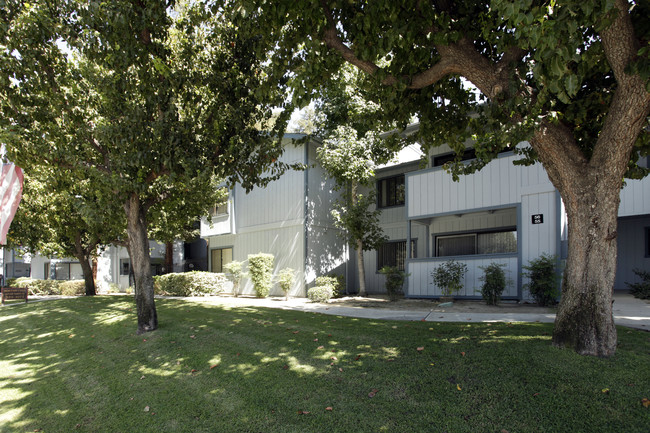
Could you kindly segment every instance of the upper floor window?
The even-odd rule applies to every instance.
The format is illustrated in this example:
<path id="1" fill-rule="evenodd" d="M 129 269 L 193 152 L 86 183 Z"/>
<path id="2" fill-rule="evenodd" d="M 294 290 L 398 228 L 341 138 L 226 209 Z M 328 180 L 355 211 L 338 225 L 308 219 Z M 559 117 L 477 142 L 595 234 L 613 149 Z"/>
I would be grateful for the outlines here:
<path id="1" fill-rule="evenodd" d="M 405 178 L 404 174 L 378 180 L 378 207 L 381 208 L 404 205 L 405 201 Z"/>
<path id="2" fill-rule="evenodd" d="M 436 167 L 441 166 L 448 162 L 454 161 L 456 157 L 456 152 L 444 154 L 431 157 L 431 166 Z M 464 151 L 461 157 L 461 161 L 471 160 L 476 158 L 476 153 L 474 148 L 469 148 Z"/>
<path id="3" fill-rule="evenodd" d="M 226 200 L 226 202 L 216 205 L 212 208 L 211 212 L 211 216 L 215 217 L 216 216 L 228 215 L 228 203 Z"/>

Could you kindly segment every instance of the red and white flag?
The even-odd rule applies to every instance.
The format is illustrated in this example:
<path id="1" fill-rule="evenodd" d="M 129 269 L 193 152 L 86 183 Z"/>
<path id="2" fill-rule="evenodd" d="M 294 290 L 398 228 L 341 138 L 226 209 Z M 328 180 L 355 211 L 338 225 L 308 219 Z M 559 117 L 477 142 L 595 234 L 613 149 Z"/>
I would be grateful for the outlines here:
<path id="1" fill-rule="evenodd" d="M 0 179 L 0 244 L 6 245 L 6 237 L 11 223 L 14 217 L 22 196 L 23 180 L 23 174 L 22 169 L 12 164 L 3 164 Z"/>

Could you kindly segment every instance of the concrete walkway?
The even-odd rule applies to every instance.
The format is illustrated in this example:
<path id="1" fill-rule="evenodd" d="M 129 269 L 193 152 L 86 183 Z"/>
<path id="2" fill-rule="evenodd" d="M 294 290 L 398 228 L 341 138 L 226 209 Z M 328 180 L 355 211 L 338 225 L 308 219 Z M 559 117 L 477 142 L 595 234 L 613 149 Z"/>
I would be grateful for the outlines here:
<path id="1" fill-rule="evenodd" d="M 333 315 L 383 320 L 458 322 L 541 322 L 552 323 L 555 319 L 555 312 L 551 309 L 505 303 L 499 307 L 488 306 L 482 301 L 464 301 L 442 309 L 431 301 L 429 309 L 420 307 L 412 308 L 405 307 L 397 308 L 375 308 L 368 306 L 346 306 L 344 302 L 340 303 L 322 304 L 312 303 L 305 298 L 291 298 L 287 301 L 282 298 L 270 298 L 260 299 L 249 297 L 208 297 L 204 298 L 183 298 L 190 301 L 222 305 L 226 307 L 264 307 L 303 311 Z M 614 294 L 614 317 L 615 324 L 650 331 L 650 301 L 637 299 L 626 293 Z"/>
<path id="2" fill-rule="evenodd" d="M 263 307 L 319 313 L 331 315 L 383 320 L 458 322 L 542 322 L 551 323 L 556 319 L 554 310 L 512 303 L 504 303 L 497 307 L 488 306 L 482 301 L 459 301 L 448 307 L 440 308 L 436 303 L 429 301 L 399 301 L 394 304 L 396 308 L 390 308 L 393 304 L 388 302 L 381 302 L 382 308 L 374 308 L 371 301 L 361 307 L 359 303 L 373 298 L 352 298 L 353 307 L 346 305 L 346 300 L 328 304 L 311 303 L 307 298 L 291 298 L 287 301 L 282 297 L 273 297 L 261 299 L 250 297 L 213 296 L 215 297 L 202 297 L 180 298 L 192 302 L 221 305 L 227 308 L 256 307 Z M 637 299 L 627 293 L 615 293 L 614 298 L 614 318 L 616 324 L 643 330 L 650 331 L 650 301 Z M 34 302 L 65 298 L 61 296 L 33 297 L 28 302 Z M 20 304 L 12 303 L 7 306 Z"/>

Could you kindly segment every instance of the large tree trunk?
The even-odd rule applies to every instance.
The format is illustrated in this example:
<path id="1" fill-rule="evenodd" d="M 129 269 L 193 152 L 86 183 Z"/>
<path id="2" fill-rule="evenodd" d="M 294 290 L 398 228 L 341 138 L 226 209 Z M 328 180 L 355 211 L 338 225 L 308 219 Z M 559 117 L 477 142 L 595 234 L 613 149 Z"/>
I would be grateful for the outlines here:
<path id="1" fill-rule="evenodd" d="M 558 311 L 553 336 L 553 343 L 558 346 L 573 348 L 578 354 L 601 356 L 612 356 L 616 351 L 617 335 L 612 312 L 612 295 L 616 269 L 617 255 L 617 222 L 621 181 L 614 185 L 601 181 L 595 176 L 590 180 L 585 181 L 573 187 L 582 191 L 565 201 L 569 227 L 568 238 L 569 243 L 568 253 L 570 258 L 564 271 L 561 302 Z"/>
<path id="2" fill-rule="evenodd" d="M 361 240 L 358 240 L 355 246 L 357 257 L 357 264 L 359 276 L 359 296 L 367 296 L 365 281 L 365 270 L 363 250 L 363 244 Z"/>
<path id="3" fill-rule="evenodd" d="M 135 282 L 135 295 L 138 325 L 137 333 L 139 334 L 157 329 L 158 324 L 154 298 L 153 278 L 151 272 L 149 245 L 146 214 L 137 194 L 132 194 L 125 204 L 125 208 L 127 219 L 127 232 L 130 258 Z"/>
<path id="4" fill-rule="evenodd" d="M 85 296 L 96 296 L 96 289 L 92 266 L 90 264 L 90 252 L 95 247 L 84 248 L 82 244 L 81 233 L 77 232 L 75 236 L 75 255 L 81 266 L 85 284 Z"/>

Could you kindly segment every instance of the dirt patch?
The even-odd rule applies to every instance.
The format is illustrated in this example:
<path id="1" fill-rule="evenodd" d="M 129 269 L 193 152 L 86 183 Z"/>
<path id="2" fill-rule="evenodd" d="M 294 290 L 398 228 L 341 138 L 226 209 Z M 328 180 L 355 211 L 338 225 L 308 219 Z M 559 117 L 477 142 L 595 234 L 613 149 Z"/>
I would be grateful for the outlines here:
<path id="1" fill-rule="evenodd" d="M 501 313 L 532 313 L 534 314 L 555 313 L 555 308 L 541 307 L 535 304 L 521 303 L 514 301 L 504 301 L 496 306 L 487 305 L 483 300 L 455 300 L 451 306 L 440 307 L 440 302 L 437 300 L 423 299 L 402 299 L 395 301 L 391 301 L 385 296 L 380 296 L 374 295 L 367 297 L 347 297 L 330 300 L 330 304 L 339 306 L 352 307 L 375 308 L 381 308 L 395 310 L 429 311 L 452 312 Z"/>

